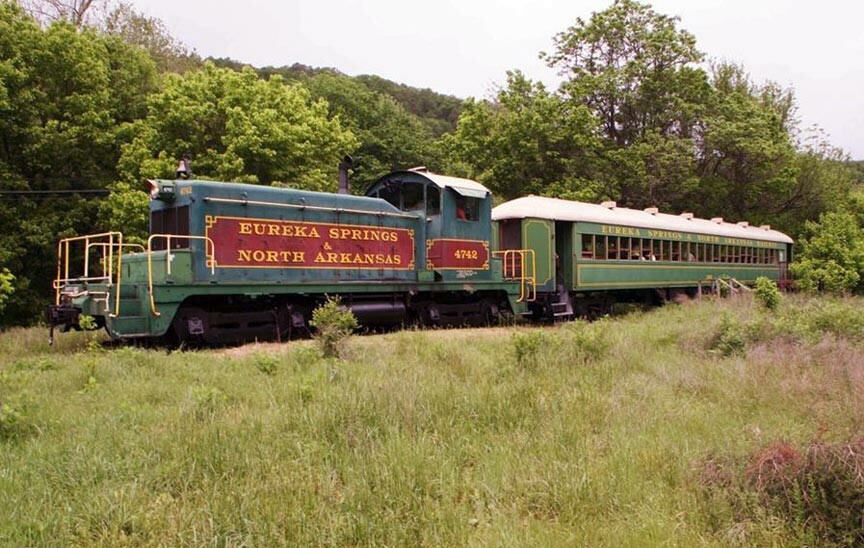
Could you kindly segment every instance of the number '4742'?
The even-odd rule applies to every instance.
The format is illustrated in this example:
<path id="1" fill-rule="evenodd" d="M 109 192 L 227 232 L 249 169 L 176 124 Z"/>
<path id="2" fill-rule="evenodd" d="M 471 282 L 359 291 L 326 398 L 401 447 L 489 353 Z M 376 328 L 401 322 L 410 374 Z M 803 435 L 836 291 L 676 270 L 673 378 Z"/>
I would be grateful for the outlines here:
<path id="1" fill-rule="evenodd" d="M 460 249 L 456 249 L 454 252 L 454 257 L 457 259 L 478 259 L 478 250 Z"/>

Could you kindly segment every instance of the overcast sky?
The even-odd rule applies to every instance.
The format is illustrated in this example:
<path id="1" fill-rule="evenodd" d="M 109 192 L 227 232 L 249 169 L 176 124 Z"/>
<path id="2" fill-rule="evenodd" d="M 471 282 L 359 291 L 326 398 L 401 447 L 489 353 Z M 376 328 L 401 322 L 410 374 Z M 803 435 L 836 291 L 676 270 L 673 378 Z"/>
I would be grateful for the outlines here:
<path id="1" fill-rule="evenodd" d="M 132 0 L 138 9 L 163 20 L 174 35 L 205 56 L 228 57 L 255 65 L 288 65 L 298 62 L 309 65 L 334 67 L 348 74 L 375 74 L 395 81 L 463 97 L 486 97 L 504 80 L 507 69 L 518 69 L 554 88 L 558 82 L 556 74 L 538 59 L 538 52 L 552 49 L 552 37 L 574 22 L 608 6 L 612 0 L 440 0 L 419 2 L 410 0 L 245 0 L 237 3 L 208 0 Z M 803 128 L 816 124 L 829 134 L 831 142 L 858 159 L 864 159 L 864 31 L 864 2 L 833 0 L 657 0 L 651 3 L 658 12 L 681 16 L 680 26 L 696 36 L 699 48 L 710 58 L 741 62 L 756 81 L 770 80 L 795 89 Z"/>

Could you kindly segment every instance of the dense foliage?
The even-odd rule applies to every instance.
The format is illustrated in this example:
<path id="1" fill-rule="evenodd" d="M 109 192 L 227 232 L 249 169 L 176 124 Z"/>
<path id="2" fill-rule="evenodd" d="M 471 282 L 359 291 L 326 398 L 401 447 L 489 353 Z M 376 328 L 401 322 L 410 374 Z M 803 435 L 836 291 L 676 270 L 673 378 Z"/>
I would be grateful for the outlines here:
<path id="1" fill-rule="evenodd" d="M 698 215 L 771 224 L 796 236 L 804 222 L 836 207 L 855 181 L 855 174 L 845 163 L 843 154 L 820 140 L 800 142 L 801 131 L 796 118 L 794 93 L 771 83 L 756 85 L 741 66 L 719 61 L 705 71 L 694 37 L 678 27 L 678 20 L 655 12 L 650 6 L 629 0 L 616 0 L 611 7 L 573 25 L 555 38 L 555 51 L 544 55 L 550 66 L 557 68 L 566 81 L 553 93 L 517 72 L 510 73 L 506 85 L 490 100 L 466 102 L 456 132 L 445 139 L 450 170 L 481 180 L 506 199 L 530 192 L 569 198 L 612 199 L 625 206 L 694 211 Z"/>
<path id="2" fill-rule="evenodd" d="M 121 228 L 131 241 L 147 232 L 146 195 L 138 189 L 142 178 L 172 176 L 178 157 L 190 156 L 196 177 L 329 190 L 335 187 L 337 160 L 347 153 L 356 158 L 352 184 L 356 193 L 387 171 L 419 165 L 479 180 L 489 186 L 500 200 L 531 193 L 585 200 L 613 199 L 622 205 L 692 211 L 698 215 L 766 223 L 804 239 L 797 270 L 804 287 L 850 292 L 864 289 L 855 238 L 864 219 L 835 212 L 864 180 L 864 170 L 819 135 L 808 139 L 797 123 L 794 92 L 770 83 L 756 84 L 741 66 L 717 61 L 707 70 L 695 37 L 680 27 L 680 21 L 632 0 L 618 0 L 586 20 L 580 19 L 554 38 L 554 50 L 542 56 L 565 77 L 560 89 L 550 90 L 514 69 L 494 97 L 464 100 L 366 75 L 350 77 L 334 69 L 294 65 L 254 68 L 226 58 L 203 62 L 195 52 L 170 35 L 163 23 L 120 1 L 110 9 L 104 0 L 30 0 L 25 11 L 13 0 L 0 0 L 0 211 L 0 272 L 4 272 L 2 326 L 34 321 L 49 295 L 58 237 Z M 834 250 L 823 245 L 841 233 L 850 237 Z"/>

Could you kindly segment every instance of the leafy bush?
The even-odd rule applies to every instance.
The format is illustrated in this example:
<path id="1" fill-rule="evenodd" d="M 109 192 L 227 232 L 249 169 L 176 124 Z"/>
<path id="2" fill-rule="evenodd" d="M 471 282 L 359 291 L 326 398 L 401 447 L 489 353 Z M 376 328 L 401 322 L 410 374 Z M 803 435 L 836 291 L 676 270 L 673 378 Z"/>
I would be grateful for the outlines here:
<path id="1" fill-rule="evenodd" d="M 516 363 L 519 367 L 529 367 L 537 365 L 540 350 L 544 346 L 548 339 L 542 331 L 538 330 L 532 330 L 525 332 L 518 332 L 513 335 L 511 339 Z"/>
<path id="2" fill-rule="evenodd" d="M 831 300 L 822 302 L 802 310 L 796 315 L 804 321 L 809 332 L 813 335 L 813 339 L 819 339 L 823 333 L 829 333 L 852 340 L 861 340 L 864 336 L 864 312 L 853 301 Z"/>
<path id="3" fill-rule="evenodd" d="M 197 419 L 202 420 L 213 418 L 218 411 L 227 403 L 228 399 L 226 395 L 218 388 L 205 386 L 195 386 L 192 390 L 192 397 L 194 408 L 194 414 Z"/>
<path id="4" fill-rule="evenodd" d="M 611 342 L 607 334 L 608 320 L 600 320 L 593 322 L 578 320 L 565 326 L 560 335 L 565 338 L 565 343 L 572 350 L 568 354 L 575 357 L 578 362 L 587 363 L 596 361 L 604 357 L 611 346 Z"/>
<path id="5" fill-rule="evenodd" d="M 273 375 L 278 371 L 279 360 L 274 356 L 269 354 L 259 353 L 253 356 L 252 360 L 256 368 L 262 373 L 269 375 Z"/>
<path id="6" fill-rule="evenodd" d="M 832 212 L 821 215 L 818 222 L 807 222 L 805 226 L 805 236 L 801 239 L 798 260 L 790 267 L 799 288 L 808 291 L 824 291 L 841 294 L 860 289 L 864 272 L 864 235 L 854 214 L 843 212 Z"/>
<path id="7" fill-rule="evenodd" d="M 745 354 L 747 339 L 747 330 L 742 323 L 727 314 L 724 314 L 717 330 L 709 342 L 708 349 L 709 353 L 719 355 L 723 357 L 740 356 Z"/>
<path id="8" fill-rule="evenodd" d="M 754 295 L 759 304 L 766 309 L 771 310 L 775 310 L 780 304 L 782 297 L 776 283 L 772 280 L 766 277 L 758 277 L 755 282 Z"/>
<path id="9" fill-rule="evenodd" d="M 9 439 L 14 437 L 26 430 L 26 421 L 23 407 L 20 403 L 5 399 L 0 402 L 0 440 Z"/>
<path id="10" fill-rule="evenodd" d="M 314 310 L 311 325 L 316 330 L 313 336 L 317 342 L 322 353 L 325 358 L 340 358 L 344 353 L 347 340 L 358 327 L 358 323 L 352 311 L 340 305 L 339 298 L 329 299 L 323 304 Z"/>

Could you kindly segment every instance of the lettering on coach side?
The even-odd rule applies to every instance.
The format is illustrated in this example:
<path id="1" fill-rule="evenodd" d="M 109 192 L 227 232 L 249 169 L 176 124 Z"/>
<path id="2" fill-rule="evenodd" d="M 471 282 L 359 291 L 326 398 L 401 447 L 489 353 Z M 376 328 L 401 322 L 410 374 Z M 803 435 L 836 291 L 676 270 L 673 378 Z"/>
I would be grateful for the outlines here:
<path id="1" fill-rule="evenodd" d="M 263 267 L 268 268 L 381 269 L 400 270 L 410 270 L 414 268 L 414 231 L 409 229 L 321 223 L 225 217 L 207 218 L 206 235 L 214 241 L 216 263 L 219 268 Z"/>

